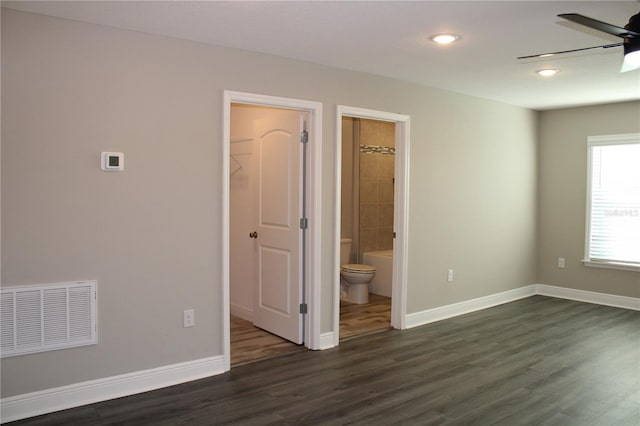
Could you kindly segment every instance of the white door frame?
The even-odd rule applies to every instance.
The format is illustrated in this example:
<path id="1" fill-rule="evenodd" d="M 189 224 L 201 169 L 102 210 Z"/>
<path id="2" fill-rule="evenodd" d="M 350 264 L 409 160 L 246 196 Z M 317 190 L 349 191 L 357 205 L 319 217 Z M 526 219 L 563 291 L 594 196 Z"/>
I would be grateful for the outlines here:
<path id="1" fill-rule="evenodd" d="M 305 346 L 311 349 L 320 349 L 320 337 L 321 285 L 320 281 L 321 253 L 321 209 L 322 155 L 321 151 L 322 131 L 322 104 L 318 102 L 231 91 L 224 91 L 223 99 L 222 170 L 222 301 L 222 322 L 223 326 L 222 341 L 224 369 L 230 371 L 230 283 L 229 279 L 230 251 L 229 238 L 230 192 L 230 166 L 229 162 L 230 150 L 231 104 L 236 103 L 270 107 L 276 107 L 309 112 L 310 118 L 309 131 L 309 144 L 307 150 L 307 216 L 308 220 L 306 257 L 306 301 L 308 305 L 308 312 L 305 324 Z"/>
<path id="2" fill-rule="evenodd" d="M 336 123 L 335 188 L 334 254 L 333 280 L 334 280 L 333 306 L 334 316 L 333 320 L 334 338 L 334 346 L 339 344 L 340 279 L 341 199 L 342 127 L 342 120 L 343 116 L 392 122 L 396 124 L 395 136 L 396 140 L 395 155 L 394 229 L 396 236 L 394 241 L 391 316 L 391 327 L 404 330 L 406 326 L 407 261 L 409 196 L 409 152 L 410 130 L 410 116 L 398 114 L 339 105 L 337 107 Z"/>

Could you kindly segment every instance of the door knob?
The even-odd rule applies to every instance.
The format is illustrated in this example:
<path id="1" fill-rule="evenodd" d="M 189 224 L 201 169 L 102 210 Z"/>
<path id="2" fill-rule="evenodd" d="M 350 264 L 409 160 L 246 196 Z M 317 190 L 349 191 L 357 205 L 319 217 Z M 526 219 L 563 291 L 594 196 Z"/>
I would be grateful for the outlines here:
<path id="1" fill-rule="evenodd" d="M 251 232 L 249 235 L 250 239 L 251 238 L 257 239 L 258 236 L 257 232 L 253 231 L 255 232 Z"/>

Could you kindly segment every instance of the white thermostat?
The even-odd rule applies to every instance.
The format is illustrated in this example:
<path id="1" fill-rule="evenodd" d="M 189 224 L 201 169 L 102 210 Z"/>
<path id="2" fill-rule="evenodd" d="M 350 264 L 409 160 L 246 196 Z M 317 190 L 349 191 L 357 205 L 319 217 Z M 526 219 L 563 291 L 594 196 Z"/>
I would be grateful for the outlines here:
<path id="1" fill-rule="evenodd" d="M 103 171 L 122 171 L 124 168 L 124 154 L 121 152 L 101 152 L 101 167 Z"/>

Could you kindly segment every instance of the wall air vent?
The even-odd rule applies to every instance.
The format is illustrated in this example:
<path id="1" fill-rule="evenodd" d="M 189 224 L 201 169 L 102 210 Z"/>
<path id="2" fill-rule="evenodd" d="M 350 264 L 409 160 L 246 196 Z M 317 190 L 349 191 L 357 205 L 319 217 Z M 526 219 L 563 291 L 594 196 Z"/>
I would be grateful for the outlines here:
<path id="1" fill-rule="evenodd" d="M 0 315 L 0 357 L 5 357 L 66 348 L 93 344 L 97 343 L 97 284 L 95 280 L 78 282 L 10 287 L 2 287 L 1 292 Z"/>

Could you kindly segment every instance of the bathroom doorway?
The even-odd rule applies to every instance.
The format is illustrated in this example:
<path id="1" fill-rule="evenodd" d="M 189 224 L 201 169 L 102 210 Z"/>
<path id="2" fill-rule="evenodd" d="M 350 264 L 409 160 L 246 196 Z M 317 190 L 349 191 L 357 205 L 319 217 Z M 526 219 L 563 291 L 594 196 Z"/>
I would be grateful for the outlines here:
<path id="1" fill-rule="evenodd" d="M 406 227 L 408 168 L 408 138 L 409 116 L 340 106 L 338 110 L 337 155 L 337 201 L 336 217 L 340 219 L 336 231 L 336 272 L 334 328 L 339 336 L 337 340 L 391 328 L 403 329 L 406 306 L 406 250 L 407 236 Z M 370 266 L 375 267 L 376 273 L 368 288 L 369 296 L 366 302 L 344 290 L 350 285 L 340 277 L 340 270 L 343 263 L 356 264 L 355 269 L 366 269 Z"/>
<path id="2" fill-rule="evenodd" d="M 318 215 L 306 200 L 316 193 L 315 159 L 317 154 L 309 147 L 318 140 L 316 131 L 318 110 L 316 103 L 294 102 L 293 106 L 285 99 L 231 92 L 225 92 L 225 118 L 223 152 L 226 158 L 223 194 L 223 254 L 223 322 L 224 356 L 227 369 L 244 362 L 311 347 L 316 326 L 311 318 L 315 312 L 315 283 L 309 273 L 317 266 L 314 257 L 317 228 L 302 225 L 303 220 L 309 222 Z"/>
<path id="3" fill-rule="evenodd" d="M 375 268 L 373 279 L 368 285 L 368 295 L 365 302 L 353 299 L 348 281 L 341 277 L 340 324 L 340 338 L 343 339 L 391 328 L 392 266 L 393 238 L 395 122 L 342 116 L 342 160 L 341 173 L 342 179 L 341 200 L 341 263 L 371 266 Z"/>

